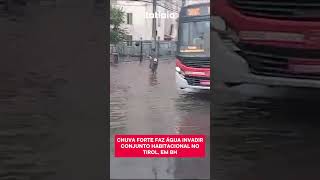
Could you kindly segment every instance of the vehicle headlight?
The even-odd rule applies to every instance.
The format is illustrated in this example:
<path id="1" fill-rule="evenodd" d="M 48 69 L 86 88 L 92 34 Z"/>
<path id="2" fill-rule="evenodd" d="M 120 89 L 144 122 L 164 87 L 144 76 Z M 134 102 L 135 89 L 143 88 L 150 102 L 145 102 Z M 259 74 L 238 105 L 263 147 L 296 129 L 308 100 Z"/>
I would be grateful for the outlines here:
<path id="1" fill-rule="evenodd" d="M 211 20 L 211 24 L 214 31 L 216 31 L 226 47 L 233 51 L 238 50 L 240 49 L 236 47 L 235 43 L 239 42 L 239 38 L 236 32 L 229 27 L 227 26 L 226 22 L 222 17 L 218 16 L 212 16 Z"/>
<path id="2" fill-rule="evenodd" d="M 180 75 L 185 76 L 185 72 L 182 70 L 181 69 L 181 68 L 176 66 L 176 70 Z"/>
<path id="3" fill-rule="evenodd" d="M 227 29 L 226 23 L 224 19 L 222 17 L 218 16 L 212 16 L 211 21 L 212 28 L 217 31 L 226 31 Z"/>

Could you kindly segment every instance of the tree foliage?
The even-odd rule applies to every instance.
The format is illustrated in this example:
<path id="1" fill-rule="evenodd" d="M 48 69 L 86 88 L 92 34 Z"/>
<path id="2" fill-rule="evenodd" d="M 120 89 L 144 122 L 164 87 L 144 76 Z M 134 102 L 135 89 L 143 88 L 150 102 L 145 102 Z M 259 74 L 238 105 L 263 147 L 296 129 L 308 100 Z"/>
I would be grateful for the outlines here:
<path id="1" fill-rule="evenodd" d="M 125 40 L 125 39 L 127 35 L 127 31 L 126 29 L 121 27 L 121 25 L 125 23 L 125 13 L 121 8 L 113 7 L 112 6 L 110 13 L 110 42 L 113 44 L 117 44 L 117 43 L 122 41 Z"/>

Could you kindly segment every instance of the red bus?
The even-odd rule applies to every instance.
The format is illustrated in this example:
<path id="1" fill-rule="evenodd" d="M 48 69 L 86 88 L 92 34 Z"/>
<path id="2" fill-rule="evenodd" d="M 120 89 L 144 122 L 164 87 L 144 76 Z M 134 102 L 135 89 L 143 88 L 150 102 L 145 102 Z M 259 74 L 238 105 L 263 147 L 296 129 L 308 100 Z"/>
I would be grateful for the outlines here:
<path id="1" fill-rule="evenodd" d="M 212 10 L 212 22 L 214 29 L 212 36 L 214 52 L 213 58 L 215 59 L 214 64 L 215 69 L 213 73 L 215 82 L 222 82 L 229 86 L 244 84 L 258 84 L 272 86 L 307 87 L 320 88 L 320 0 L 214 0 Z"/>
<path id="2" fill-rule="evenodd" d="M 185 89 L 201 89 L 210 90 L 210 3 L 202 3 L 200 4 L 195 4 L 182 7 L 179 18 L 178 37 L 177 49 L 176 62 L 176 83 L 179 89 Z"/>

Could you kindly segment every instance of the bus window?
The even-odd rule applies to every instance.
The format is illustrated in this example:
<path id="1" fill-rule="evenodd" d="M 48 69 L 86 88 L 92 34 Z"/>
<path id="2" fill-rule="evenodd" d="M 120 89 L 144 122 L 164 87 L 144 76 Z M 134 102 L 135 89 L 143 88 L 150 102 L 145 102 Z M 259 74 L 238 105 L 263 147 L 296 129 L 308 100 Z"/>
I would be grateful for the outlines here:
<path id="1" fill-rule="evenodd" d="M 200 21 L 196 22 L 192 22 L 182 23 L 181 26 L 181 30 L 180 35 L 181 39 L 180 44 L 180 52 L 202 52 L 209 54 L 210 52 L 210 36 L 209 38 L 210 30 L 210 21 Z"/>

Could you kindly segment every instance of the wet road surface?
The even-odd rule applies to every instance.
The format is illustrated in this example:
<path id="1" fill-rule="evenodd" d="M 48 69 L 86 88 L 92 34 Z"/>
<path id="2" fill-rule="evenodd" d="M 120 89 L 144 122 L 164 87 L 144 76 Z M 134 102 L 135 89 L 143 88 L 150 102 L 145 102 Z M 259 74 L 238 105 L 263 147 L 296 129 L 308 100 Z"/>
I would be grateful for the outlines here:
<path id="1" fill-rule="evenodd" d="M 320 132 L 319 111 L 320 94 L 319 90 L 309 89 L 269 88 L 254 86 L 242 86 L 229 90 L 218 84 L 214 90 L 211 121 L 213 130 L 214 144 L 212 145 L 213 151 L 213 177 L 217 180 L 279 180 L 319 179 L 320 146 L 319 137 Z"/>
<path id="2" fill-rule="evenodd" d="M 57 141 L 48 141 L 52 136 L 57 127 L 60 123 L 54 116 L 54 112 L 48 112 L 47 108 L 51 107 L 57 100 L 57 95 L 56 90 L 61 84 L 52 77 L 32 72 L 25 74 L 22 80 L 18 75 L 7 72 L 0 72 L 0 80 L 3 84 L 0 88 L 0 160 L 0 178 L 5 180 L 14 179 L 20 180 L 25 179 L 43 179 L 55 173 L 55 160 L 48 158 L 47 153 L 52 150 L 56 150 Z"/>
<path id="3" fill-rule="evenodd" d="M 202 93 L 182 92 L 177 90 L 175 84 L 175 63 L 174 59 L 160 61 L 156 75 L 151 74 L 147 61 L 140 63 L 136 61 L 132 62 L 125 62 L 117 64 L 110 64 L 110 126 L 110 149 L 110 165 L 111 179 L 210 179 L 210 159 L 209 155 L 204 159 L 175 159 L 165 158 L 161 159 L 143 158 L 113 158 L 114 149 L 113 138 L 115 134 L 202 134 L 209 135 L 210 131 L 210 103 L 208 93 Z M 209 144 L 208 142 L 206 151 L 210 153 Z M 211 141 L 208 138 L 207 142 Z"/>
<path id="4" fill-rule="evenodd" d="M 107 82 L 105 58 L 105 39 L 100 37 L 105 37 L 105 16 L 99 17 L 93 14 L 92 2 L 85 4 L 81 2 L 77 3 L 68 0 L 59 2 L 56 8 L 39 6 L 39 2 L 29 1 L 22 14 L 14 20 L 10 20 L 6 17 L 0 17 L 0 47 L 1 51 L 0 74 L 0 180 L 27 180 L 106 179 L 106 138 L 106 101 L 105 82 Z"/>

